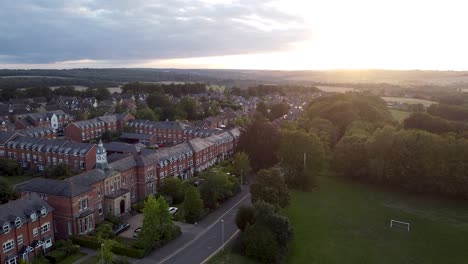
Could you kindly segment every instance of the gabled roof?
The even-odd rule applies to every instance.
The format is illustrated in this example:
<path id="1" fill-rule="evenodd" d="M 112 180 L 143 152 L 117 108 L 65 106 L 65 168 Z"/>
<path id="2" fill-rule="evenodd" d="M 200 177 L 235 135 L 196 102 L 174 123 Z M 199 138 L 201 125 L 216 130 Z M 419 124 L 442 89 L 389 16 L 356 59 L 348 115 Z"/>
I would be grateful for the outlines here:
<path id="1" fill-rule="evenodd" d="M 51 195 L 69 197 L 73 197 L 91 190 L 90 186 L 76 185 L 71 182 L 72 181 L 61 180 L 42 178 L 36 178 L 21 184 L 17 185 L 16 188 L 19 191 L 26 191 L 31 192 L 42 193 Z"/>
<path id="2" fill-rule="evenodd" d="M 129 133 L 125 132 L 121 134 L 120 138 L 123 139 L 129 139 L 146 140 L 150 140 L 154 135 L 149 134 L 131 133 Z"/>
<path id="3" fill-rule="evenodd" d="M 38 218 L 40 215 L 41 208 L 45 208 L 49 212 L 54 210 L 48 203 L 41 199 L 36 195 L 32 194 L 32 195 L 8 202 L 8 203 L 0 205 L 0 223 L 1 227 L 6 222 L 10 224 L 10 226 L 14 226 L 14 221 L 19 217 L 21 220 L 22 224 L 31 221 L 30 217 L 32 213 L 36 213 Z M 0 226 L 0 233 L 3 233 L 3 230 Z"/>
<path id="4" fill-rule="evenodd" d="M 105 143 L 104 145 L 105 149 L 109 152 L 121 152 L 135 154 L 139 152 L 140 150 L 140 148 L 134 145 L 122 142 L 112 141 L 113 142 Z"/>

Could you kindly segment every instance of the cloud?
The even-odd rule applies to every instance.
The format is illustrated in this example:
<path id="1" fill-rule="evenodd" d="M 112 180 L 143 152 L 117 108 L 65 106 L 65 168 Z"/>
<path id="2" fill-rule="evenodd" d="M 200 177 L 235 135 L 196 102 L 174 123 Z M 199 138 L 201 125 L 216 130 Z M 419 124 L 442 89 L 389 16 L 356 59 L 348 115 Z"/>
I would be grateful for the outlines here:
<path id="1" fill-rule="evenodd" d="M 215 56 L 285 50 L 292 44 L 310 38 L 311 33 L 303 18 L 283 12 L 269 1 L 251 0 L 224 1 L 220 0 L 156 0 L 152 1 L 136 0 L 129 1 L 125 0 L 102 1 L 94 0 L 42 0 L 44 1 L 26 0 L 22 1 L 0 1 L 0 64 L 38 64 L 74 61 L 110 61 L 170 59 L 192 57 Z"/>

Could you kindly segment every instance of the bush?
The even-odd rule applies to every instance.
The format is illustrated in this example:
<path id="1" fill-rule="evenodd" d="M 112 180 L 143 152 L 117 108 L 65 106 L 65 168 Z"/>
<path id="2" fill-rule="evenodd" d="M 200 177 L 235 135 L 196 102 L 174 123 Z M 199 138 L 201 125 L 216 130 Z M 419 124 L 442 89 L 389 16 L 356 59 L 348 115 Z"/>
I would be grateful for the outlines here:
<path id="1" fill-rule="evenodd" d="M 130 263 L 127 258 L 123 257 L 118 257 L 120 258 L 113 258 L 115 259 L 111 262 L 114 264 L 128 264 Z"/>
<path id="2" fill-rule="evenodd" d="M 254 225 L 246 227 L 246 228 L 242 235 L 242 242 L 244 249 L 245 255 L 254 259 L 262 263 L 275 263 L 278 261 L 277 257 L 277 253 L 279 249 L 278 244 L 272 231 L 267 227 L 258 224 L 254 224 Z"/>
<path id="3" fill-rule="evenodd" d="M 49 251 L 48 257 L 53 259 L 52 263 L 53 262 L 57 263 L 62 261 L 63 260 L 67 257 L 67 253 L 65 251 L 56 249 L 58 250 L 54 250 L 50 252 Z"/>
<path id="4" fill-rule="evenodd" d="M 108 221 L 114 225 L 118 225 L 122 224 L 122 219 L 118 217 L 110 215 L 106 217 L 107 222 Z"/>
<path id="5" fill-rule="evenodd" d="M 80 247 L 79 245 L 74 245 L 72 241 L 70 240 L 59 240 L 54 244 L 55 249 L 60 250 L 65 252 L 67 256 L 73 255 L 74 254 L 78 252 Z"/>
<path id="6" fill-rule="evenodd" d="M 112 252 L 119 255 L 135 258 L 142 258 L 146 255 L 145 254 L 144 250 L 137 248 L 133 247 L 129 247 L 128 245 L 116 242 L 114 243 L 112 247 Z M 72 236 L 72 240 L 74 243 L 79 245 L 85 247 L 97 250 L 101 248 L 101 242 L 93 237 L 87 236 L 77 235 L 79 236 Z"/>
<path id="7" fill-rule="evenodd" d="M 144 207 L 144 200 L 143 200 L 141 201 L 140 201 L 136 203 L 131 206 L 133 212 L 137 213 L 141 213 L 144 211 L 142 211 Z"/>

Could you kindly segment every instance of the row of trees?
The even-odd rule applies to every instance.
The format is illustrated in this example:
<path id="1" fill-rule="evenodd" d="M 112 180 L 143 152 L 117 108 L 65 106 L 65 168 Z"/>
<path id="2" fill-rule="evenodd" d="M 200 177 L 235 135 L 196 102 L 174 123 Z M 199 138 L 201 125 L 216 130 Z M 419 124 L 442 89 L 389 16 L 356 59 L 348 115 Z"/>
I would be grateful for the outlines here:
<path id="1" fill-rule="evenodd" d="M 6 88 L 1 90 L 1 99 L 6 100 L 13 98 L 26 98 L 41 97 L 45 97 L 49 100 L 56 96 L 65 96 L 88 97 L 95 97 L 99 100 L 104 100 L 109 98 L 111 94 L 107 88 L 88 88 L 82 91 L 77 90 L 72 86 L 65 86 L 53 90 L 49 87 L 37 87 L 29 88 L 21 90 L 13 88 Z"/>
<path id="2" fill-rule="evenodd" d="M 157 92 L 165 94 L 169 94 L 175 97 L 180 97 L 185 96 L 196 93 L 203 93 L 207 92 L 207 88 L 205 84 L 201 83 L 172 83 L 168 84 L 156 83 L 149 83 L 131 82 L 133 83 L 128 83 L 122 86 L 122 93 L 152 93 Z"/>
<path id="3" fill-rule="evenodd" d="M 305 86 L 299 86 L 277 85 L 260 85 L 256 86 L 253 86 L 246 89 L 242 89 L 238 87 L 233 87 L 228 90 L 229 94 L 246 97 L 259 97 L 276 94 L 282 95 L 293 94 L 299 94 L 303 95 L 309 93 L 313 93 L 321 91 L 318 88 L 310 86 L 309 87 Z"/>
<path id="4" fill-rule="evenodd" d="M 251 185 L 252 205 L 244 206 L 240 207 L 236 216 L 236 224 L 241 231 L 241 240 L 244 254 L 262 263 L 282 263 L 288 251 L 288 243 L 294 239 L 294 232 L 291 224 L 288 218 L 280 214 L 280 209 L 286 207 L 289 203 L 290 198 L 288 189 L 279 169 L 264 170 L 258 172 L 255 183 Z"/>
<path id="5" fill-rule="evenodd" d="M 272 121 L 278 118 L 282 117 L 287 114 L 289 109 L 289 105 L 287 103 L 283 102 L 268 105 L 264 102 L 263 101 L 258 104 L 257 105 L 256 111 L 257 111 L 261 113 L 271 121 Z"/>

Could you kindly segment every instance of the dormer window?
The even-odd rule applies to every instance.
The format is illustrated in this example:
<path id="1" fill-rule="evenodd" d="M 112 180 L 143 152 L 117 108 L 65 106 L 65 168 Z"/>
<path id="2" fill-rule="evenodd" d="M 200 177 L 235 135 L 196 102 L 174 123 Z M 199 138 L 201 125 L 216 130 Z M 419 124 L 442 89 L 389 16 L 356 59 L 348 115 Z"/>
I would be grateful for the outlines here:
<path id="1" fill-rule="evenodd" d="M 41 212 L 41 216 L 46 216 L 47 215 L 47 211 L 45 207 L 42 207 Z"/>
<path id="2" fill-rule="evenodd" d="M 22 224 L 21 218 L 19 217 L 17 217 L 15 221 L 15 224 L 16 228 L 20 228 Z"/>
<path id="3" fill-rule="evenodd" d="M 30 216 L 32 222 L 36 221 L 37 220 L 37 216 L 36 213 L 32 213 Z"/>
<path id="4" fill-rule="evenodd" d="M 10 230 L 10 225 L 8 223 L 4 223 L 3 228 L 3 230 L 5 234 L 9 232 Z"/>

